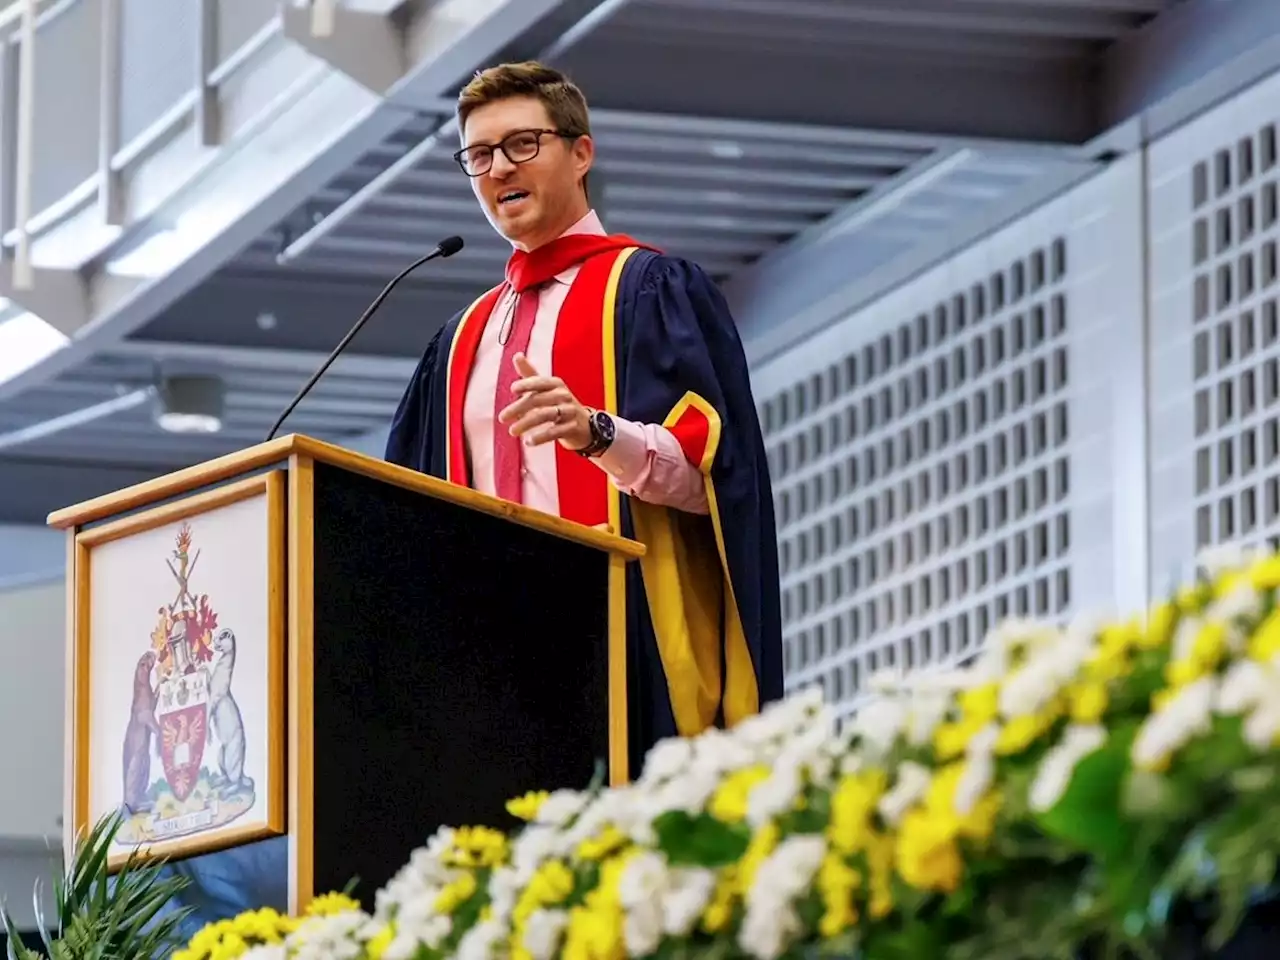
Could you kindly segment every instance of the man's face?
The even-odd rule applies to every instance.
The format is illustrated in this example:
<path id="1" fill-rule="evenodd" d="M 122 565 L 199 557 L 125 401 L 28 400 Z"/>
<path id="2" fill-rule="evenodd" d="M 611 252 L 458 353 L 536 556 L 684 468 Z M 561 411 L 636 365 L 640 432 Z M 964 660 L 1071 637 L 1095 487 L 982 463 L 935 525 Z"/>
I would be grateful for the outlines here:
<path id="1" fill-rule="evenodd" d="M 518 97 L 487 104 L 469 114 L 463 134 L 463 147 L 486 145 L 493 147 L 492 166 L 482 174 L 471 178 L 473 189 L 493 227 L 519 248 L 532 249 L 558 237 L 583 214 L 580 181 L 592 164 L 593 148 L 589 136 L 570 140 L 546 132 L 540 136 L 536 156 L 516 163 L 496 146 L 514 134 L 528 133 L 511 144 L 513 154 L 521 158 L 520 145 L 529 153 L 537 131 L 552 131 L 554 126 L 542 101 L 532 97 Z"/>

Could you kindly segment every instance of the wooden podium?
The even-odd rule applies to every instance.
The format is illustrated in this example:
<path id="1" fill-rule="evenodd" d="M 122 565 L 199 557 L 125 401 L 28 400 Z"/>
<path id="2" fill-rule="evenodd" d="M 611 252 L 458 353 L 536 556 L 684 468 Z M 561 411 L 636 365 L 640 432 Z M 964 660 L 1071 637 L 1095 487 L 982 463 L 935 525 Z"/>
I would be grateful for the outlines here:
<path id="1" fill-rule="evenodd" d="M 180 861 L 287 836 L 289 909 L 301 910 L 314 895 L 360 881 L 355 893 L 366 902 L 441 824 L 510 826 L 504 801 L 532 789 L 584 788 L 603 761 L 613 783 L 627 781 L 627 680 L 622 595 L 625 564 L 644 553 L 640 544 L 493 498 L 310 438 L 294 434 L 56 512 L 48 523 L 68 532 L 68 619 L 66 829 L 68 844 L 103 816 L 121 809 L 126 818 L 114 864 L 135 850 Z"/>

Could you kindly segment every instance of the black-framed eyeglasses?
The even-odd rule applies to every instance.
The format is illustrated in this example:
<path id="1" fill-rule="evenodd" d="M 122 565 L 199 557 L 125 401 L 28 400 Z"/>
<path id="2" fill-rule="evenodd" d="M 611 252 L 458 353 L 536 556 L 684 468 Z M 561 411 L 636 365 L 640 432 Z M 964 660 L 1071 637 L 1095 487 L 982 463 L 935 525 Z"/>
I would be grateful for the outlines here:
<path id="1" fill-rule="evenodd" d="M 574 140 L 580 135 L 565 131 L 550 129 L 530 129 L 512 132 L 496 144 L 477 144 L 461 149 L 454 154 L 454 159 L 469 177 L 479 177 L 491 169 L 495 152 L 500 149 L 511 163 L 520 164 L 532 160 L 539 154 L 543 138 L 547 136 L 555 136 Z"/>

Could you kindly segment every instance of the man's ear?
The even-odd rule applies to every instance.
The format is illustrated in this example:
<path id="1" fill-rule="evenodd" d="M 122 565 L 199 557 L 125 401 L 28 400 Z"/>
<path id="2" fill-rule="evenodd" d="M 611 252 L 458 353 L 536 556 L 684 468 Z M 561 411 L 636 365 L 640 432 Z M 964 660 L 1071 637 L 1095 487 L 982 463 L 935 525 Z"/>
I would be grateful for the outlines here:
<path id="1" fill-rule="evenodd" d="M 590 135 L 583 134 L 572 142 L 572 156 L 577 176 L 581 179 L 588 174 L 594 163 L 595 153 L 594 142 Z"/>

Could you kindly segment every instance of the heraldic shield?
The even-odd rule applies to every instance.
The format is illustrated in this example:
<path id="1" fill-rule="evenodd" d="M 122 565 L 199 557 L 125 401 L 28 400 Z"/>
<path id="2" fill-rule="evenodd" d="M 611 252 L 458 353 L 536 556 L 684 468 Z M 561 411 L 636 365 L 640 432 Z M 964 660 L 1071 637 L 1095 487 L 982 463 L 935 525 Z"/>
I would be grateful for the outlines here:
<path id="1" fill-rule="evenodd" d="M 191 666 L 189 659 L 184 672 L 161 680 L 158 691 L 157 719 L 160 727 L 160 752 L 163 769 L 174 798 L 182 803 L 188 800 L 198 780 L 208 731 L 209 674 L 206 668 Z M 185 646 L 186 618 L 175 621 L 171 641 L 175 650 Z"/>

